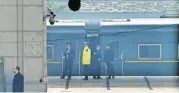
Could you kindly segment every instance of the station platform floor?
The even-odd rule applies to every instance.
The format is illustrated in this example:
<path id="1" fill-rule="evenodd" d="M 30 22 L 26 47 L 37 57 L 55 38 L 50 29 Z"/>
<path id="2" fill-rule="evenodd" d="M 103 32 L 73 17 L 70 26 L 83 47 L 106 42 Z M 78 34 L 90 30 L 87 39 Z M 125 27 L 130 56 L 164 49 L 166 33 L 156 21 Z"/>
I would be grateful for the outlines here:
<path id="1" fill-rule="evenodd" d="M 161 93 L 159 92 L 168 93 L 179 93 L 179 77 L 175 76 L 118 76 L 114 78 L 116 79 L 109 79 L 109 80 L 104 76 L 99 80 L 95 80 L 90 76 L 89 75 L 89 80 L 87 81 L 82 80 L 83 77 L 81 76 L 75 76 L 70 80 L 64 79 L 64 80 L 59 77 L 48 77 L 48 92 L 59 93 L 65 92 L 80 93 L 86 93 L 90 92 L 102 93 L 100 92 L 107 93 L 115 92 L 120 93 Z M 109 89 L 111 90 L 106 90 Z"/>

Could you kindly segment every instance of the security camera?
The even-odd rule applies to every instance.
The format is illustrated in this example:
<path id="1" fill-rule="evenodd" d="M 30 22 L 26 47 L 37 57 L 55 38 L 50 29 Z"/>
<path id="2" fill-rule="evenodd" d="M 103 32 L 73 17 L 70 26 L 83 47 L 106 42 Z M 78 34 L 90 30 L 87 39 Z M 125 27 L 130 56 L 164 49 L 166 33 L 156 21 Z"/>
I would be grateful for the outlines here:
<path id="1" fill-rule="evenodd" d="M 48 8 L 48 15 L 45 15 L 45 20 L 48 16 L 49 20 L 49 23 L 52 25 L 54 25 L 55 22 L 59 22 L 55 20 L 56 15 L 53 10 Z"/>
<path id="2" fill-rule="evenodd" d="M 50 17 L 49 19 L 49 23 L 52 25 L 54 25 L 55 22 L 57 22 L 59 21 L 55 21 L 54 17 Z"/>

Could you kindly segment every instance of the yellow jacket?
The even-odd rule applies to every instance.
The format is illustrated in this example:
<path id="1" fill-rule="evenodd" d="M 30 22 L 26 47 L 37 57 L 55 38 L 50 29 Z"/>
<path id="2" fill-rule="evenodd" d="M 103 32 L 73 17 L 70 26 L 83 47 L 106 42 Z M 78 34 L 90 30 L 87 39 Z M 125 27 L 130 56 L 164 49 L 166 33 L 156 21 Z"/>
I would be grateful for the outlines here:
<path id="1" fill-rule="evenodd" d="M 91 63 L 91 49 L 87 46 L 85 46 L 83 51 L 82 62 L 83 65 L 90 65 Z"/>

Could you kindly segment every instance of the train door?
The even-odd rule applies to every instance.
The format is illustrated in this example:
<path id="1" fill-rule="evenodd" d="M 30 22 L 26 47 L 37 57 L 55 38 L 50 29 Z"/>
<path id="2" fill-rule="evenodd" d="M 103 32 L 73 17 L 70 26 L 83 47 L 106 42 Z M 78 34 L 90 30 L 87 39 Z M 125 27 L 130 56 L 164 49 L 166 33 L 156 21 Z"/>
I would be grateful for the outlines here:
<path id="1" fill-rule="evenodd" d="M 89 46 L 91 50 L 92 54 L 96 49 L 96 46 L 100 44 L 99 41 L 99 40 L 98 36 L 93 36 L 95 37 L 89 37 L 88 42 L 89 40 Z"/>
<path id="2" fill-rule="evenodd" d="M 86 40 L 89 43 L 89 48 L 91 49 L 91 53 L 93 53 L 93 51 L 95 51 L 97 45 L 99 45 L 99 37 L 98 36 L 89 37 Z M 82 65 L 82 53 L 83 53 L 83 49 L 84 49 L 84 43 L 83 44 L 81 42 L 79 43 L 80 46 L 78 48 L 80 48 L 79 53 L 78 53 L 79 64 L 78 65 L 80 65 L 78 66 L 79 68 L 78 68 L 79 70 L 78 71 L 79 71 L 79 74 L 78 75 L 83 76 L 84 73 L 83 73 L 83 65 Z M 84 42 L 84 41 L 83 41 Z"/>
<path id="3" fill-rule="evenodd" d="M 122 58 L 123 52 L 124 52 L 121 48 L 120 41 L 114 40 L 113 39 L 110 43 L 112 50 L 113 48 L 114 54 L 114 64 L 113 62 L 114 72 L 115 76 L 120 76 L 124 74 L 124 62 Z"/>
<path id="4" fill-rule="evenodd" d="M 76 52 L 77 52 L 77 48 L 76 41 L 57 41 L 52 45 L 48 45 L 47 48 L 48 54 L 47 52 L 48 56 L 48 76 L 61 76 L 63 73 L 64 67 L 64 63 L 63 54 L 66 48 L 66 44 L 69 43 L 75 52 L 75 57 L 73 65 L 72 75 L 78 75 L 78 67 L 76 57 L 77 57 Z"/>
<path id="5" fill-rule="evenodd" d="M 89 37 L 88 39 L 90 50 L 91 48 L 91 55 L 92 53 L 91 57 L 92 55 L 91 64 L 93 63 L 93 58 L 92 54 L 93 56 L 95 49 L 96 51 L 96 46 L 99 45 L 99 37 L 97 36 L 92 36 L 94 37 Z M 92 72 L 92 67 L 91 70 Z M 91 74 L 92 76 L 92 73 Z"/>
<path id="6" fill-rule="evenodd" d="M 63 70 L 62 65 L 62 51 L 64 51 L 62 44 L 58 41 L 56 41 L 47 46 L 47 51 L 48 65 L 48 76 L 61 76 L 62 74 L 62 68 Z"/>
<path id="7" fill-rule="evenodd" d="M 49 45 L 47 45 L 47 50 L 48 66 L 48 76 L 61 76 L 63 72 L 64 67 L 63 62 L 64 64 L 63 55 L 64 50 L 65 52 L 66 46 L 66 41 L 64 40 L 59 40 L 49 42 L 48 41 Z M 74 46 L 76 47 L 74 44 L 75 43 L 72 43 L 72 47 L 74 47 Z"/>

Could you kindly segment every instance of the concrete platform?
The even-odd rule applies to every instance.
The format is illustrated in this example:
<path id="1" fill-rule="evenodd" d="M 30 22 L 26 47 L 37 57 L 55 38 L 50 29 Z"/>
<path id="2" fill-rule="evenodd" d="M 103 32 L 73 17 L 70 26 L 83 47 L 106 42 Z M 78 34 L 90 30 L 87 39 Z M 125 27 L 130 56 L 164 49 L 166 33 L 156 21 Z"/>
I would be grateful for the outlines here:
<path id="1" fill-rule="evenodd" d="M 126 89 L 130 88 L 139 89 L 154 90 L 159 89 L 167 89 L 172 90 L 170 89 L 177 90 L 178 90 L 179 86 L 179 77 L 167 76 L 132 76 L 118 76 L 114 78 L 116 79 L 110 79 L 109 82 L 110 89 L 117 89 L 115 88 L 124 89 L 122 88 Z M 98 90 L 99 87 L 99 89 L 101 88 L 105 90 L 107 89 L 107 79 L 103 76 L 102 78 L 104 79 L 97 80 L 93 80 L 92 76 L 91 78 L 90 76 L 88 81 L 85 81 L 81 79 L 84 77 L 79 76 L 75 76 L 77 77 L 72 77 L 72 78 L 69 82 L 69 88 L 68 90 L 72 89 L 76 89 L 80 88 L 87 89 L 94 88 Z M 67 81 L 66 79 L 64 80 L 60 79 L 60 77 L 49 77 L 48 80 L 48 89 L 62 89 L 62 90 L 66 88 Z"/>
<path id="2" fill-rule="evenodd" d="M 88 81 L 85 81 L 81 79 L 84 77 L 73 77 L 69 84 L 69 88 L 67 89 L 65 89 L 66 80 L 61 80 L 60 77 L 49 77 L 48 80 L 48 93 L 65 93 L 63 92 L 70 93 L 110 93 L 179 93 L 179 81 L 178 83 L 179 77 L 167 76 L 127 76 L 119 76 L 121 77 L 117 77 L 114 79 L 109 80 L 110 84 L 110 90 L 107 90 L 106 85 L 106 80 L 104 76 L 103 78 L 105 79 L 97 80 L 93 80 L 91 76 Z"/>
<path id="3" fill-rule="evenodd" d="M 146 88 L 112 88 L 111 90 L 107 90 L 103 88 L 72 88 L 67 90 L 60 88 L 49 88 L 47 93 L 179 93 L 179 89 L 177 88 L 157 88 L 153 90 L 149 90 Z"/>

